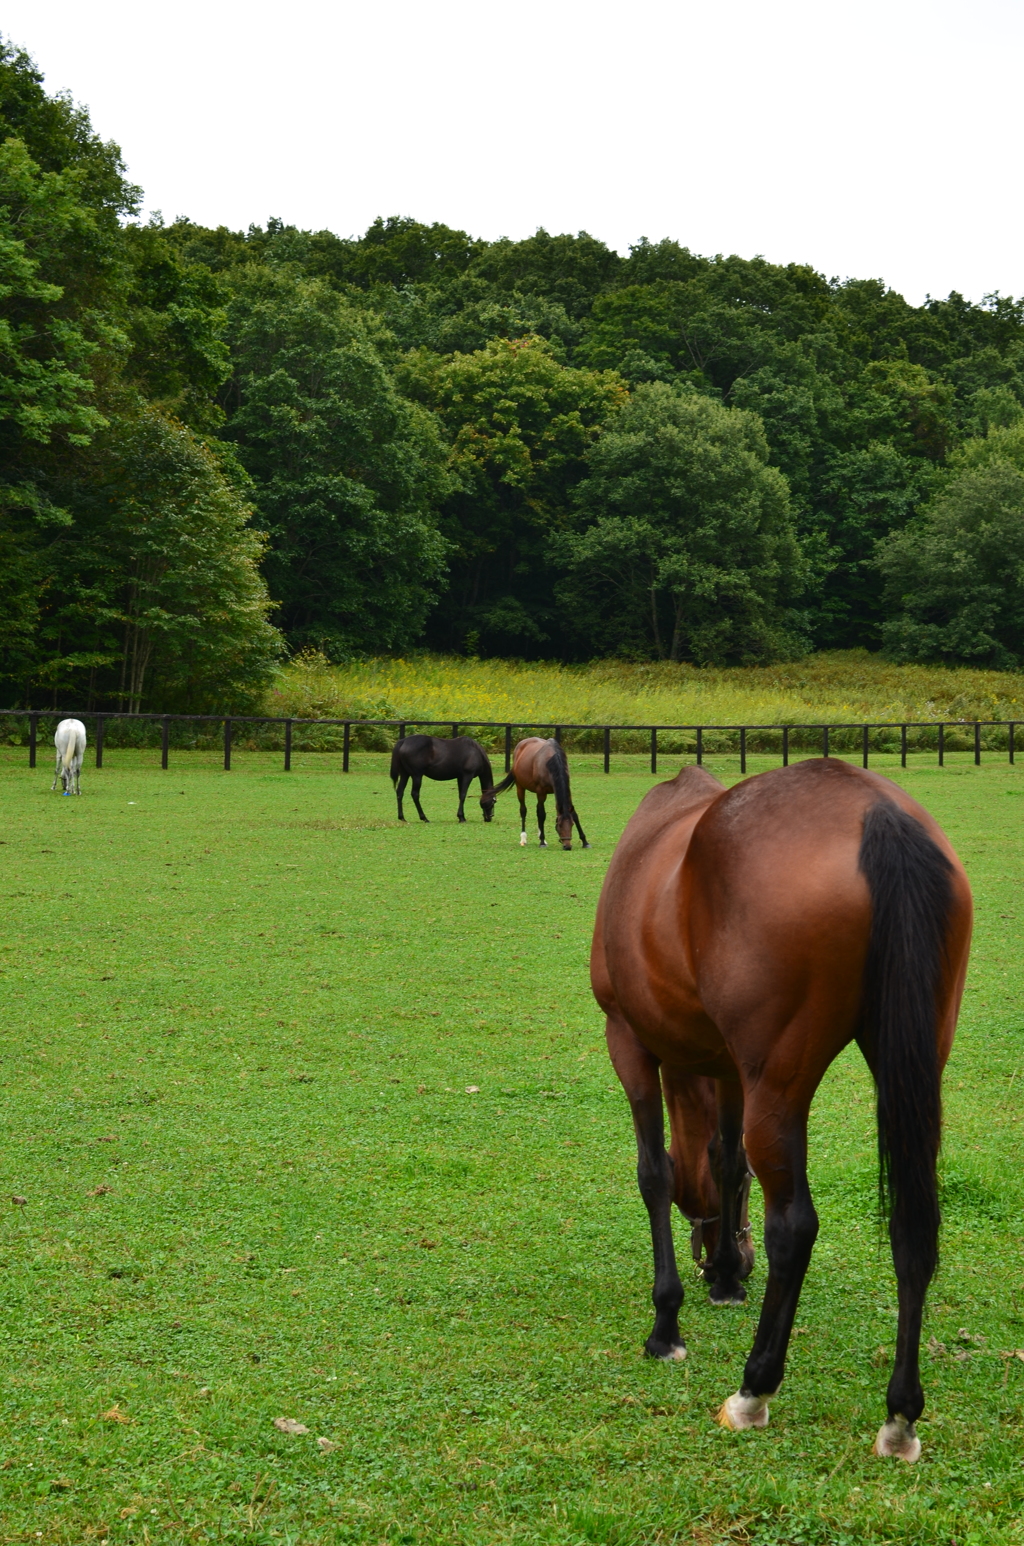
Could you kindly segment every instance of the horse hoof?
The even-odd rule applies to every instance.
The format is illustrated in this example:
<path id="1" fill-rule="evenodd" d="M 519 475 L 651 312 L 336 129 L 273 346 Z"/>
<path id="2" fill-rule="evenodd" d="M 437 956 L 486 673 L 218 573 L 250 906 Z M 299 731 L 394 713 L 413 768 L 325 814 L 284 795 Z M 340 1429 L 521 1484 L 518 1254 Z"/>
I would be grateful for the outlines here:
<path id="1" fill-rule="evenodd" d="M 685 1345 L 681 1343 L 668 1345 L 654 1342 L 653 1337 L 645 1345 L 646 1356 L 659 1361 L 672 1362 L 680 1362 L 686 1359 L 687 1353 Z"/>
<path id="2" fill-rule="evenodd" d="M 711 1288 L 709 1295 L 709 1302 L 715 1307 L 728 1306 L 740 1306 L 746 1303 L 747 1297 L 745 1289 L 737 1285 L 724 1292 L 718 1284 Z"/>
<path id="3" fill-rule="evenodd" d="M 546 848 L 548 846 L 544 840 L 540 840 L 539 845 L 542 848 Z"/>
<path id="4" fill-rule="evenodd" d="M 900 1414 L 896 1415 L 883 1425 L 876 1438 L 873 1448 L 874 1454 L 879 1457 L 898 1457 L 909 1463 L 914 1463 L 919 1459 L 921 1452 L 921 1444 L 916 1435 L 915 1426 Z"/>
<path id="5" fill-rule="evenodd" d="M 590 849 L 591 845 L 588 843 L 584 843 L 580 846 L 584 849 Z"/>
<path id="6" fill-rule="evenodd" d="M 528 840 L 525 833 L 521 834 L 520 841 L 520 846 L 527 846 Z"/>
<path id="7" fill-rule="evenodd" d="M 726 1399 L 717 1416 L 717 1423 L 731 1431 L 742 1431 L 755 1428 L 760 1429 L 768 1425 L 769 1418 L 768 1397 L 749 1396 L 738 1392 Z"/>

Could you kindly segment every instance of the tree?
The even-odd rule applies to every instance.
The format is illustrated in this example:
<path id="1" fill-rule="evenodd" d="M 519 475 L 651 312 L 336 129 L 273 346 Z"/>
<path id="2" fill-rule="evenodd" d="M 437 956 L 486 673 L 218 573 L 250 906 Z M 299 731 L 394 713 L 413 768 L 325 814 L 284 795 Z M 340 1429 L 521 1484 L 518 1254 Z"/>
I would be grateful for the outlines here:
<path id="1" fill-rule="evenodd" d="M 768 449 L 760 422 L 752 413 L 726 408 L 705 396 L 657 382 L 639 387 L 606 428 L 588 456 L 588 474 L 575 493 L 580 528 L 553 542 L 554 555 L 570 571 L 560 593 L 593 653 L 641 653 L 708 663 L 756 661 L 800 652 L 804 646 L 797 617 L 786 604 L 802 590 L 807 568 L 795 533 L 785 477 L 768 463 Z"/>
<path id="2" fill-rule="evenodd" d="M 265 539 L 248 525 L 252 511 L 224 476 L 212 451 L 184 426 L 138 398 L 120 398 L 106 425 L 80 454 L 60 494 L 68 516 L 37 554 L 47 583 L 38 632 L 46 654 L 35 677 L 57 695 L 72 691 L 132 711 L 153 707 L 170 712 L 243 710 L 257 706 L 283 643 L 268 621 L 269 599 L 259 566 Z"/>
<path id="3" fill-rule="evenodd" d="M 225 430 L 250 478 L 260 520 L 270 536 L 265 568 L 283 629 L 293 647 L 313 646 L 336 660 L 354 652 L 402 649 L 415 642 L 445 580 L 446 545 L 437 529 L 432 508 L 448 488 L 442 446 L 433 417 L 397 394 L 361 318 L 324 282 L 256 269 L 242 276 L 230 306 L 233 372 L 223 395 L 228 418 Z"/>
<path id="4" fill-rule="evenodd" d="M 912 661 L 962 661 L 1004 669 L 1018 668 L 1024 659 L 1024 423 L 990 430 L 986 437 L 967 443 L 955 457 L 950 478 L 914 521 L 879 544 L 877 561 L 886 583 L 886 602 L 895 614 L 882 627 L 884 649 L 894 659 Z"/>
<path id="5" fill-rule="evenodd" d="M 613 373 L 572 369 L 561 364 L 546 339 L 530 337 L 491 340 L 484 349 L 443 359 L 424 350 L 410 354 L 398 374 L 402 388 L 438 413 L 449 447 L 448 464 L 455 486 L 443 506 L 442 528 L 452 548 L 450 596 L 433 624 L 434 639 L 447 646 L 529 651 L 550 641 L 555 609 L 546 549 L 552 533 L 571 522 L 570 492 L 585 470 L 585 459 L 607 415 L 626 397 L 623 384 Z"/>

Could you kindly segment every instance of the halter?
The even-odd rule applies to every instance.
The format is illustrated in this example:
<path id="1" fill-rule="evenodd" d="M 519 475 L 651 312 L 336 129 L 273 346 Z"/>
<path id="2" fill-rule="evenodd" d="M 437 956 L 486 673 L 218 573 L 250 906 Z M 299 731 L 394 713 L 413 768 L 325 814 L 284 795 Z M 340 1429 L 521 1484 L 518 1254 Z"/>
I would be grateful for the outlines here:
<path id="1" fill-rule="evenodd" d="M 705 1227 L 720 1222 L 720 1215 L 705 1218 L 693 1217 L 684 1213 L 685 1218 L 690 1225 L 690 1247 L 693 1260 L 697 1266 L 701 1267 L 703 1244 L 703 1231 Z M 740 1184 L 739 1203 L 741 1210 L 749 1195 L 750 1186 L 754 1174 L 748 1170 Z M 734 1232 L 734 1239 L 738 1244 L 751 1237 L 752 1227 L 749 1221 Z"/>

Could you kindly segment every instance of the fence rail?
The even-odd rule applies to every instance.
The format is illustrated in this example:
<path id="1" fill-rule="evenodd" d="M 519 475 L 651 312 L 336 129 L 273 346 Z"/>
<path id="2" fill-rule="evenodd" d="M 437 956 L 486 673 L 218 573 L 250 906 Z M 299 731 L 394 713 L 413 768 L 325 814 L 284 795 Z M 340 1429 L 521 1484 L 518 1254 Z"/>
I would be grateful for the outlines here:
<path id="1" fill-rule="evenodd" d="M 782 765 L 789 765 L 792 732 L 821 733 L 821 757 L 831 756 L 830 739 L 836 732 L 860 731 L 862 766 L 868 768 L 871 732 L 900 731 L 901 766 L 907 766 L 908 731 L 937 730 L 938 765 L 944 765 L 947 730 L 973 734 L 974 764 L 981 765 L 982 729 L 1005 730 L 1009 764 L 1014 764 L 1016 721 L 930 721 L 732 725 L 665 724 L 607 725 L 520 721 L 506 722 L 468 720 L 320 719 L 257 715 L 241 716 L 135 714 L 103 711 L 0 710 L 0 719 L 27 722 L 29 767 L 36 767 L 39 722 L 71 717 L 94 722 L 95 767 L 102 767 L 105 728 L 109 723 L 158 724 L 161 728 L 161 767 L 169 766 L 170 726 L 174 723 L 222 725 L 224 769 L 230 771 L 234 728 L 241 725 L 283 726 L 284 771 L 291 771 L 293 733 L 294 727 L 342 727 L 343 772 L 349 772 L 353 730 L 395 728 L 400 740 L 409 730 L 445 728 L 456 738 L 463 730 L 503 730 L 505 770 L 510 769 L 513 731 L 551 731 L 558 742 L 566 732 L 601 732 L 605 774 L 610 771 L 612 733 L 649 735 L 651 772 L 657 771 L 659 733 L 681 733 L 695 737 L 694 753 L 698 766 L 705 760 L 707 735 L 738 736 L 741 774 L 746 772 L 749 733 L 780 735 Z"/>

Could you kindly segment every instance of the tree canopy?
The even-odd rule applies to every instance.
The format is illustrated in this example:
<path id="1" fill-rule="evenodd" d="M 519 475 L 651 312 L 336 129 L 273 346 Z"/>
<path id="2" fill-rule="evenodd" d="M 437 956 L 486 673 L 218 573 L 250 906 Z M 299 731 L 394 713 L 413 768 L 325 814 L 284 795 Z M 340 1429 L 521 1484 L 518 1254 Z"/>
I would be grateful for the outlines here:
<path id="1" fill-rule="evenodd" d="M 560 591 L 565 605 L 587 630 L 586 641 L 592 653 L 651 653 L 676 661 L 685 658 L 703 663 L 752 662 L 800 652 L 806 647 L 796 614 L 786 605 L 805 589 L 806 564 L 795 530 L 786 478 L 768 463 L 768 447 L 760 419 L 744 410 L 729 408 L 688 388 L 655 382 L 638 387 L 607 425 L 588 456 L 588 474 L 574 491 L 579 528 L 555 540 L 556 552 L 570 572 Z"/>
<path id="2" fill-rule="evenodd" d="M 608 653 L 701 660 L 762 660 L 815 647 L 880 647 L 904 657 L 1018 662 L 1024 655 L 1016 576 L 1024 380 L 1024 302 L 995 294 L 973 303 L 956 293 L 913 307 L 876 277 L 834 281 L 803 264 L 693 251 L 677 241 L 640 239 L 623 255 L 585 231 L 485 241 L 461 230 L 404 216 L 379 217 L 361 237 L 298 229 L 276 218 L 244 231 L 138 218 L 141 192 L 128 181 L 118 146 L 102 141 L 68 95 L 50 96 L 27 54 L 0 40 L 0 688 L 9 703 L 160 706 L 257 703 L 280 651 L 314 646 L 332 658 L 419 646 L 572 659 Z"/>

